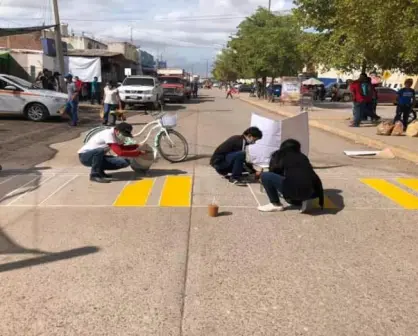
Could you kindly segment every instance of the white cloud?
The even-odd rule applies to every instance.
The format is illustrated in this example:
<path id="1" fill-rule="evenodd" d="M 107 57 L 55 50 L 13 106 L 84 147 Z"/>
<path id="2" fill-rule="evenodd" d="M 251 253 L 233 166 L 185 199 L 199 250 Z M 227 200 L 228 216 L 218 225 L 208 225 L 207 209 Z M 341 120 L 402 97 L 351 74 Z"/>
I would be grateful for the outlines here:
<path id="1" fill-rule="evenodd" d="M 253 13 L 258 6 L 268 6 L 268 0 L 163 0 L 151 2 L 143 0 L 59 0 L 61 21 L 69 24 L 69 30 L 73 29 L 77 33 L 86 32 L 102 39 L 123 40 L 129 40 L 131 27 L 135 43 L 152 52 L 164 52 L 166 57 L 170 56 L 174 59 L 189 59 L 193 62 L 203 58 L 212 58 L 226 42 L 229 35 L 235 31 L 237 26 L 244 17 Z M 2 26 L 34 25 L 53 22 L 53 18 L 50 0 L 0 0 L 0 20 Z M 272 10 L 279 10 L 287 8 L 291 5 L 292 0 L 272 0 Z M 188 55 L 181 55 L 186 51 Z"/>

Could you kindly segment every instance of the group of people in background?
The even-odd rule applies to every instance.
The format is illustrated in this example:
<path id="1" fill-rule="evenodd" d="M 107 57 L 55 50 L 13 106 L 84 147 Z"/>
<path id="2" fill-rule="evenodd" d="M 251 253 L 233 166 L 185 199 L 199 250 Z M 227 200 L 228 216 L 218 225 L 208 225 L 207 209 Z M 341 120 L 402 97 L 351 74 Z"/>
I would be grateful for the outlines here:
<path id="1" fill-rule="evenodd" d="M 379 84 L 372 84 L 372 79 L 365 73 L 361 73 L 358 79 L 354 81 L 348 81 L 353 103 L 353 119 L 350 125 L 352 127 L 359 127 L 362 121 L 370 120 L 376 122 L 382 118 L 377 115 L 378 94 L 376 88 Z M 418 119 L 416 113 L 413 109 L 415 102 L 415 91 L 412 87 L 413 83 L 413 79 L 406 79 L 404 83 L 404 87 L 397 92 L 396 111 L 394 119 L 394 122 L 401 121 L 405 131 L 408 125 L 410 115 L 412 114 L 413 116 L 412 120 Z"/>

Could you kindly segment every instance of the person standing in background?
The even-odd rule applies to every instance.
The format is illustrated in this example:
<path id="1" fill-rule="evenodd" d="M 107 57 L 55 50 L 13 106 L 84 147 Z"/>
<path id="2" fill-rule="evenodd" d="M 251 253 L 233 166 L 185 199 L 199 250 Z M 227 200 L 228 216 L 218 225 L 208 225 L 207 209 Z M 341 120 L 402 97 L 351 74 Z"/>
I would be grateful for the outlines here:
<path id="1" fill-rule="evenodd" d="M 108 124 L 109 114 L 112 114 L 112 118 L 113 118 L 111 125 L 115 125 L 117 116 L 116 111 L 117 108 L 119 103 L 118 88 L 114 85 L 113 81 L 109 81 L 109 82 L 104 89 L 104 110 L 103 125 L 107 125 Z"/>
<path id="2" fill-rule="evenodd" d="M 71 122 L 71 126 L 77 126 L 78 122 L 78 111 L 79 97 L 80 91 L 78 90 L 75 82 L 73 82 L 73 78 L 71 74 L 67 74 L 65 77 L 65 82 L 66 80 L 67 86 L 68 100 L 65 109 L 65 113 L 70 116 Z"/>
<path id="3" fill-rule="evenodd" d="M 100 93 L 100 87 L 97 76 L 96 78 L 95 76 L 91 85 L 91 103 L 93 106 L 96 100 L 99 105 L 101 100 Z"/>
<path id="4" fill-rule="evenodd" d="M 412 110 L 416 103 L 415 96 L 415 91 L 412 87 L 413 83 L 413 79 L 409 78 L 410 79 L 406 79 L 404 83 L 405 87 L 399 90 L 398 93 L 397 104 L 396 115 L 394 121 L 395 122 L 402 120 L 404 129 L 406 131 L 408 124 L 409 115 L 413 112 L 413 121 L 417 118 L 416 112 Z"/>

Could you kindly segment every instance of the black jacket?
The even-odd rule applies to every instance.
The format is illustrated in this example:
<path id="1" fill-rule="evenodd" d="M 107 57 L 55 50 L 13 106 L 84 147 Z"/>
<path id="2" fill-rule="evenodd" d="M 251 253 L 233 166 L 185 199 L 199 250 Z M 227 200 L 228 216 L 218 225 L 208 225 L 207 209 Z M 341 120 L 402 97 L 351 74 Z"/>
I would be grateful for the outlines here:
<path id="1" fill-rule="evenodd" d="M 319 204 L 323 209 L 324 201 L 324 195 L 322 183 L 319 177 L 315 172 L 308 158 L 302 153 L 291 150 L 279 150 L 273 153 L 270 162 L 269 171 L 286 177 L 283 183 L 283 198 L 296 201 L 302 201 L 317 197 L 319 198 Z"/>
<path id="2" fill-rule="evenodd" d="M 230 137 L 216 148 L 210 160 L 210 165 L 212 166 L 216 164 L 217 162 L 222 161 L 224 160 L 226 155 L 230 153 L 241 151 L 244 149 L 247 144 L 243 135 L 235 135 L 231 137 Z"/>

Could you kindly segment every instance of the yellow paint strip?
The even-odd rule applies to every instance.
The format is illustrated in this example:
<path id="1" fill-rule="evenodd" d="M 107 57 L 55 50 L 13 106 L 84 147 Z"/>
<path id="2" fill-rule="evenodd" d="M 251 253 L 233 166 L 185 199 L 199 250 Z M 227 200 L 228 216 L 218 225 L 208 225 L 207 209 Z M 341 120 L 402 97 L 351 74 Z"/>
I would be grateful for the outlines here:
<path id="1" fill-rule="evenodd" d="M 418 192 L 418 179 L 410 178 L 398 178 L 397 181 L 398 182 L 403 185 L 414 191 Z"/>
<path id="2" fill-rule="evenodd" d="M 192 176 L 167 176 L 163 188 L 161 195 L 160 202 L 160 206 L 165 207 L 191 207 Z"/>
<path id="3" fill-rule="evenodd" d="M 337 209 L 338 207 L 333 203 L 329 197 L 325 196 L 324 197 L 324 209 Z M 319 210 L 320 206 L 319 203 L 319 199 L 317 198 L 313 200 L 312 205 L 314 208 L 318 208 Z"/>
<path id="4" fill-rule="evenodd" d="M 154 179 L 142 179 L 144 180 L 137 181 L 126 186 L 122 191 L 116 200 L 113 205 L 117 207 L 138 207 L 145 206 L 154 184 Z"/>
<path id="5" fill-rule="evenodd" d="M 418 197 L 417 197 L 394 185 L 390 183 L 383 179 L 362 179 L 360 181 L 369 186 L 388 198 L 402 207 L 406 209 L 413 210 L 418 210 Z"/>

